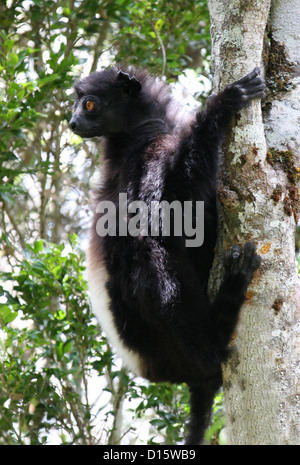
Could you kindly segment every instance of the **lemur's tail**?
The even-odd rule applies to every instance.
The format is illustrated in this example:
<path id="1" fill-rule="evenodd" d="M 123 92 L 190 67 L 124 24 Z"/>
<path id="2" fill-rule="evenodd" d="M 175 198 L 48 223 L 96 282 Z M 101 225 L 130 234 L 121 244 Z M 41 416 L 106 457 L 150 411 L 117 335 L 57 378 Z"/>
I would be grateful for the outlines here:
<path id="1" fill-rule="evenodd" d="M 191 415 L 190 421 L 188 427 L 188 434 L 185 443 L 187 445 L 197 445 L 203 442 L 205 432 L 210 422 L 213 402 L 214 400 L 215 391 L 210 389 L 206 389 L 202 387 L 196 386 L 189 386 L 190 393 L 190 397 Z"/>

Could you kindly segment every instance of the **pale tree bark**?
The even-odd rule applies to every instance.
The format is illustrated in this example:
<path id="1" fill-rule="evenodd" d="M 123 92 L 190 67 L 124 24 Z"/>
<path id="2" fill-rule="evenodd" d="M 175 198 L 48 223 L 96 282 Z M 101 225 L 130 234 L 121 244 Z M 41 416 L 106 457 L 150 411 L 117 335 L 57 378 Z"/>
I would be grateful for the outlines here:
<path id="1" fill-rule="evenodd" d="M 295 264 L 295 227 L 299 209 L 297 198 L 299 186 L 299 172 L 296 167 L 300 151 L 299 47 L 300 41 L 300 0 L 274 0 L 271 6 L 271 0 L 208 0 L 211 18 L 212 48 L 214 87 L 216 91 L 251 71 L 256 65 L 266 70 L 262 57 L 275 60 L 273 67 L 273 81 L 276 74 L 275 50 L 263 53 L 267 20 L 271 23 L 272 46 L 277 45 L 281 53 L 285 42 L 288 63 L 285 68 L 283 81 L 277 81 L 269 94 L 263 120 L 260 101 L 255 101 L 240 113 L 224 145 L 219 178 L 219 199 L 220 221 L 216 258 L 211 279 L 211 291 L 213 295 L 220 277 L 221 259 L 225 249 L 236 243 L 243 245 L 249 240 L 255 242 L 263 260 L 261 268 L 257 271 L 247 294 L 247 299 L 242 310 L 237 330 L 232 342 L 232 354 L 223 371 L 226 406 L 226 439 L 229 444 L 299 444 L 299 419 L 296 414 L 300 396 L 299 375 L 299 334 L 300 286 Z"/>

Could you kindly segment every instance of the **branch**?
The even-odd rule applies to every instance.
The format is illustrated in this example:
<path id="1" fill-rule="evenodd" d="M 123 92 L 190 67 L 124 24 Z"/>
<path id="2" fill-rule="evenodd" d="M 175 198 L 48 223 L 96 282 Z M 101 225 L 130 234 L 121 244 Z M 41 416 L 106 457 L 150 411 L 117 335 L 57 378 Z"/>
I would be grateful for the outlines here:
<path id="1" fill-rule="evenodd" d="M 121 376 L 119 376 L 119 383 L 117 391 L 115 393 L 113 401 L 114 420 L 113 425 L 108 441 L 108 445 L 116 445 L 120 444 L 121 437 L 120 435 L 121 431 L 122 419 L 122 415 L 123 397 L 127 390 L 128 384 L 127 382 L 125 385 Z M 121 373 L 125 371 L 121 370 Z"/>
<path id="2" fill-rule="evenodd" d="M 26 243 L 20 231 L 18 226 L 13 217 L 5 201 L 2 199 L 3 210 L 4 210 L 13 228 L 17 233 L 19 237 L 22 248 L 25 249 L 26 245 Z"/>
<path id="3" fill-rule="evenodd" d="M 166 51 L 162 40 L 158 32 L 156 27 L 154 25 L 154 31 L 159 42 L 162 50 L 163 64 L 162 73 L 162 77 L 166 76 L 165 75 L 166 69 Z"/>

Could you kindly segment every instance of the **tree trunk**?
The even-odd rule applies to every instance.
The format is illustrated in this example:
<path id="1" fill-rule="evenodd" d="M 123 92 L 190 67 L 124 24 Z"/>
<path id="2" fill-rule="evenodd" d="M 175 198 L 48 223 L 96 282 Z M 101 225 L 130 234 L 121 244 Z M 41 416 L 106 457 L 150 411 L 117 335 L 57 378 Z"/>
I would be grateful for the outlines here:
<path id="1" fill-rule="evenodd" d="M 268 63 L 265 69 L 269 91 L 265 105 L 263 122 L 260 101 L 255 101 L 247 108 L 241 112 L 225 142 L 219 177 L 219 201 L 220 221 L 216 257 L 211 278 L 211 294 L 215 293 L 219 280 L 224 250 L 237 243 L 243 246 L 249 240 L 255 242 L 263 260 L 261 268 L 257 271 L 247 294 L 247 299 L 242 310 L 237 330 L 232 342 L 232 356 L 223 368 L 223 376 L 226 404 L 226 436 L 228 444 L 299 444 L 299 430 L 297 426 L 296 410 L 299 403 L 299 363 L 297 369 L 297 360 L 299 353 L 299 338 L 297 346 L 297 322 L 299 329 L 300 286 L 295 264 L 295 228 L 299 207 L 298 193 L 300 173 L 295 164 L 300 150 L 299 121 L 300 117 L 299 80 L 296 76 L 299 54 L 300 0 L 273 0 L 270 18 L 271 27 L 269 39 L 271 46 L 263 50 L 263 45 L 267 43 L 265 33 L 272 0 L 254 0 L 250 1 L 234 0 L 208 0 L 211 22 L 214 86 L 216 90 L 243 76 L 259 65 L 263 68 L 263 57 Z M 287 55 L 283 64 L 284 41 Z"/>

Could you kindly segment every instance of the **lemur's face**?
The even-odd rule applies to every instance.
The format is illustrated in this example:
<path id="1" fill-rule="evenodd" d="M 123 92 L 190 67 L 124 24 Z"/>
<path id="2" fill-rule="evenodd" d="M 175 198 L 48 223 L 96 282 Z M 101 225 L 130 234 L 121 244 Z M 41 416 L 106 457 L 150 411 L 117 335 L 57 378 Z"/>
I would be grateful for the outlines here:
<path id="1" fill-rule="evenodd" d="M 108 82 L 101 79 L 101 72 L 95 73 L 79 82 L 75 87 L 76 95 L 76 100 L 73 107 L 73 114 L 71 119 L 69 125 L 73 132 L 84 138 L 89 138 L 99 136 L 109 136 L 124 132 L 129 129 L 129 115 L 133 110 L 133 102 L 130 100 L 137 95 L 141 88 L 140 83 L 133 78 L 131 78 L 125 73 L 120 72 L 115 76 L 114 80 Z"/>
<path id="2" fill-rule="evenodd" d="M 73 132 L 84 138 L 88 138 L 105 135 L 105 119 L 107 123 L 107 119 L 106 116 L 108 103 L 106 100 L 94 95 L 85 95 L 77 98 L 73 107 L 73 114 L 71 119 L 69 125 Z"/>

